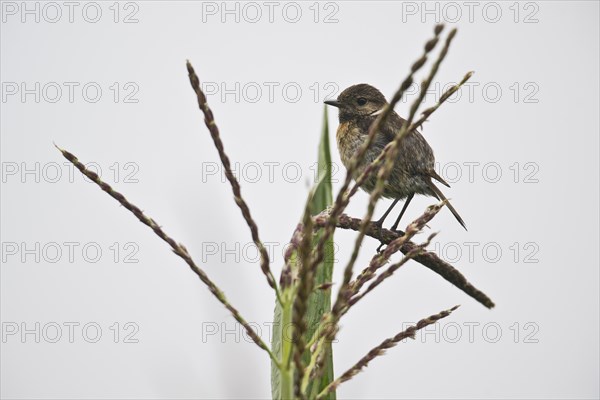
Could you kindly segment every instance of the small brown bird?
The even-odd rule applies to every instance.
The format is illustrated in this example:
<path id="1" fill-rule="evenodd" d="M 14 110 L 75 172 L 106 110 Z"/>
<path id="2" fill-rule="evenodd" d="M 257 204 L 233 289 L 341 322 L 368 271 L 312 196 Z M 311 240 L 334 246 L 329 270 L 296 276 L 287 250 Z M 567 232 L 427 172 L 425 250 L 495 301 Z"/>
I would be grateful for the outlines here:
<path id="1" fill-rule="evenodd" d="M 403 208 L 391 229 L 396 230 L 403 215 L 415 194 L 420 194 L 434 197 L 439 200 L 448 200 L 433 182 L 432 178 L 450 188 L 450 185 L 434 171 L 435 160 L 433 151 L 425 139 L 417 130 L 410 132 L 400 141 L 397 158 L 383 190 L 383 197 L 394 199 L 393 203 L 376 223 L 381 228 L 385 219 L 400 199 L 406 199 Z M 335 101 L 325 101 L 326 104 L 339 108 L 339 125 L 336 135 L 337 143 L 341 159 L 347 169 L 357 150 L 366 139 L 371 125 L 387 104 L 386 99 L 379 90 L 367 84 L 357 84 L 344 90 Z M 407 121 L 400 117 L 396 112 L 392 111 L 377 133 L 367 152 L 364 160 L 355 173 L 354 179 L 358 178 L 367 166 L 376 159 L 386 145 L 395 139 L 396 135 Z M 370 193 L 374 190 L 377 178 L 375 173 L 371 175 L 360 188 Z M 466 229 L 465 223 L 452 205 L 447 201 L 447 206 L 461 225 Z"/>

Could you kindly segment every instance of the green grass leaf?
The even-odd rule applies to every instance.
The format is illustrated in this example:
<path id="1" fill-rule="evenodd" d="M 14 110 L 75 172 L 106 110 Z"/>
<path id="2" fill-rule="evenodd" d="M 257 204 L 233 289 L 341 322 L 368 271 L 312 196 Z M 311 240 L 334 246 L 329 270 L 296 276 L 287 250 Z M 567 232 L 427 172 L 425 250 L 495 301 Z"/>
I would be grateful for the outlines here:
<path id="1" fill-rule="evenodd" d="M 332 172 L 327 109 L 325 106 L 322 132 L 318 152 L 318 163 L 319 179 L 312 201 L 313 214 L 316 215 L 331 205 L 333 201 L 333 195 L 331 179 Z M 315 291 L 309 296 L 307 315 L 307 322 L 308 330 L 305 338 L 308 342 L 314 333 L 323 314 L 331 310 L 331 289 L 324 291 Z M 334 243 L 332 237 L 326 242 L 324 260 L 318 267 L 315 279 L 315 287 L 327 282 L 331 282 L 334 262 Z M 308 393 L 317 394 L 333 380 L 333 363 L 331 343 L 327 343 L 327 356 L 325 360 L 324 374 L 316 385 L 314 381 L 308 388 Z M 318 231 L 312 241 L 315 246 L 322 234 Z M 336 398 L 335 393 L 331 393 L 327 399 L 333 400 Z M 307 351 L 304 361 L 308 364 L 310 356 Z"/>
<path id="2" fill-rule="evenodd" d="M 331 179 L 331 156 L 329 142 L 329 133 L 327 107 L 324 111 L 323 125 L 318 152 L 318 179 L 313 189 L 314 193 L 311 199 L 311 207 L 314 216 L 332 204 L 333 198 Z M 286 324 L 291 320 L 291 316 L 293 301 L 293 290 L 290 288 L 282 292 L 283 306 L 277 303 L 275 307 L 272 342 L 272 350 L 276 357 L 281 359 L 282 354 L 288 354 L 289 346 L 289 333 L 284 337 Z M 305 340 L 309 341 L 314 333 L 323 314 L 329 311 L 331 307 L 331 290 L 325 291 L 316 291 L 309 296 L 307 314 L 307 330 Z M 334 261 L 334 250 L 333 237 L 326 243 L 324 260 L 318 267 L 315 279 L 315 287 L 331 281 Z M 324 374 L 318 382 L 311 382 L 308 388 L 309 398 L 313 397 L 329 384 L 334 379 L 333 372 L 333 362 L 331 344 L 329 342 L 327 349 L 327 356 L 325 360 Z M 272 362 L 271 375 L 272 399 L 287 397 L 282 391 L 282 381 L 289 379 L 289 376 L 283 376 L 277 365 Z M 316 232 L 312 242 L 315 246 L 320 237 L 320 232 Z M 305 361 L 307 365 L 310 358 L 309 350 L 305 355 Z M 335 393 L 331 393 L 326 399 L 335 400 Z M 296 254 L 292 256 L 292 261 L 295 265 Z"/>

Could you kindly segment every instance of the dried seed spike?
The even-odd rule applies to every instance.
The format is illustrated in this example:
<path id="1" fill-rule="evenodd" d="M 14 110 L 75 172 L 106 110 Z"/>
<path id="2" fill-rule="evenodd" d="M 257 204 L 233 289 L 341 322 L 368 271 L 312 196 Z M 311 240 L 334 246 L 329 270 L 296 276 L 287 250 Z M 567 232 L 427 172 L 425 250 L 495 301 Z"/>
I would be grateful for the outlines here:
<path id="1" fill-rule="evenodd" d="M 224 294 L 212 280 L 208 276 L 195 262 L 182 245 L 166 234 L 160 226 L 151 218 L 147 216 L 136 206 L 127 200 L 124 195 L 116 191 L 108 184 L 102 181 L 100 177 L 94 172 L 86 168 L 84 164 L 73 154 L 55 145 L 65 158 L 69 161 L 85 176 L 91 180 L 110 196 L 116 200 L 124 207 L 132 213 L 142 223 L 152 229 L 154 233 L 169 245 L 174 253 L 183 259 L 209 290 L 217 299 L 232 315 L 244 328 L 253 341 L 262 349 L 267 352 L 274 363 L 278 364 L 279 362 L 270 349 L 262 340 L 234 306 L 230 304 Z"/>
<path id="2" fill-rule="evenodd" d="M 326 282 L 316 287 L 316 290 L 319 290 L 323 291 L 328 290 L 332 287 L 334 283 L 332 282 Z"/>
<path id="3" fill-rule="evenodd" d="M 481 304 L 490 309 L 496 306 L 494 302 L 484 293 L 472 285 L 461 272 L 445 261 L 438 257 L 435 253 L 428 251 L 414 257 L 414 260 L 434 272 Z M 359 231 L 361 226 L 362 221 L 357 218 L 352 218 L 345 214 L 341 214 L 336 224 L 338 228 Z M 381 234 L 384 243 L 388 244 L 402 236 L 403 232 L 394 232 L 387 229 L 382 229 Z M 379 228 L 372 222 L 365 233 L 369 236 L 379 240 Z M 326 222 L 327 211 L 323 211 L 319 216 L 315 217 L 315 227 L 323 227 Z M 417 246 L 414 242 L 408 241 L 399 248 L 402 253 L 406 254 Z"/>
<path id="4" fill-rule="evenodd" d="M 323 400 L 327 394 L 332 392 L 342 383 L 349 380 L 366 368 L 371 361 L 377 357 L 383 355 L 386 350 L 396 346 L 401 341 L 408 338 L 414 338 L 417 331 L 422 329 L 429 325 L 436 323 L 437 321 L 450 315 L 458 306 L 452 308 L 430 316 L 423 319 L 392 337 L 384 340 L 379 345 L 372 349 L 353 366 L 332 382 L 317 395 L 317 400 Z"/>
<path id="5" fill-rule="evenodd" d="M 439 39 L 437 37 L 428 41 L 425 46 L 425 51 L 429 52 L 430 51 L 435 47 Z"/>
<path id="6" fill-rule="evenodd" d="M 190 82 L 193 89 L 196 94 L 198 105 L 204 116 L 204 121 L 212 138 L 224 168 L 225 174 L 231 186 L 236 204 L 238 205 L 242 213 L 244 219 L 251 232 L 251 236 L 254 243 L 258 248 L 260 256 L 260 267 L 267 280 L 268 284 L 273 288 L 279 301 L 280 297 L 278 286 L 270 269 L 270 262 L 268 253 L 259 236 L 257 224 L 252 218 L 249 207 L 242 197 L 239 183 L 232 171 L 229 158 L 225 152 L 218 128 L 214 120 L 214 116 L 207 102 L 206 97 L 200 86 L 199 79 L 192 65 L 188 60 L 186 64 Z"/>
<path id="7" fill-rule="evenodd" d="M 414 72 L 418 71 L 425 63 L 427 61 L 427 57 L 425 56 L 422 57 L 414 63 L 413 64 L 411 68 L 411 71 Z"/>
<path id="8" fill-rule="evenodd" d="M 401 91 L 403 92 L 407 90 L 413 83 L 414 82 L 412 76 L 404 80 L 401 85 L 400 90 Z"/>

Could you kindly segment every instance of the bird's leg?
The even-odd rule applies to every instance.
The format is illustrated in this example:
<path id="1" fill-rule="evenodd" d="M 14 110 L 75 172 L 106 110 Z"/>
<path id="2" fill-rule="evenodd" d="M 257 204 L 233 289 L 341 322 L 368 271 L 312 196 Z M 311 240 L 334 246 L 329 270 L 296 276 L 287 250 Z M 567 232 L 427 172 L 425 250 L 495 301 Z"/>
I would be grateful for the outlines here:
<path id="1" fill-rule="evenodd" d="M 406 199 L 406 200 L 400 213 L 397 219 L 394 224 L 391 228 L 392 231 L 397 231 L 397 228 L 401 219 L 409 204 L 414 196 L 414 193 L 411 193 Z"/>
<path id="2" fill-rule="evenodd" d="M 394 200 L 391 205 L 379 220 L 375 221 L 375 225 L 379 228 L 379 239 L 381 243 L 380 244 L 376 251 L 379 253 L 381 250 L 381 248 L 384 244 L 382 238 L 382 229 L 383 223 L 384 221 L 392 210 L 399 200 L 400 199 L 394 199 Z"/>

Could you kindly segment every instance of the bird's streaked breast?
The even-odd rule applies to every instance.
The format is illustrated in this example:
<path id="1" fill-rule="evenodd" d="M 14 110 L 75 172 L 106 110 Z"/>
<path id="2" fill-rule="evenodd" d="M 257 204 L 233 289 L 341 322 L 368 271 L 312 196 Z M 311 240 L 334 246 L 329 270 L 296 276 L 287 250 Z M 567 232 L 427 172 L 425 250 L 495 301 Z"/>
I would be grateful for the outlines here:
<path id="1" fill-rule="evenodd" d="M 358 148 L 364 142 L 364 135 L 361 135 L 359 128 L 354 124 L 350 122 L 342 122 L 339 126 L 336 134 L 336 138 L 340 157 L 345 167 L 348 168 L 352 158 L 355 154 Z"/>

